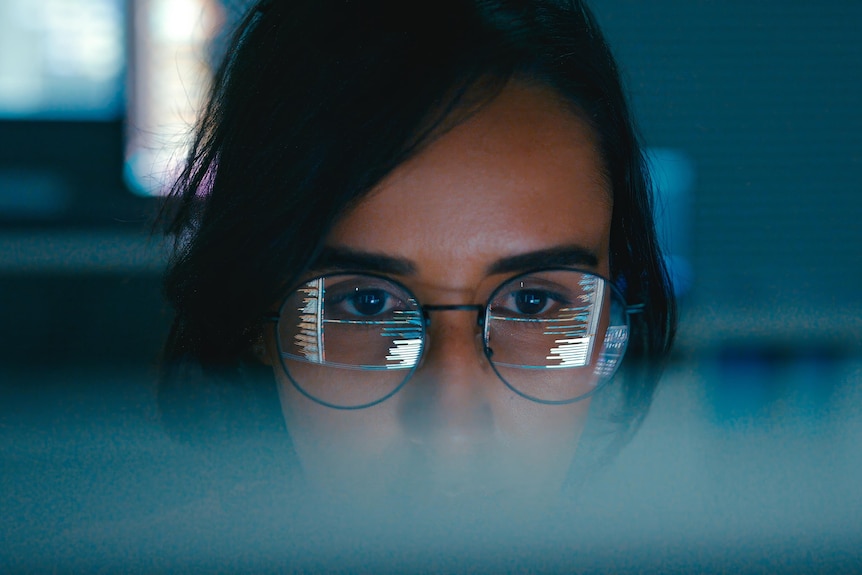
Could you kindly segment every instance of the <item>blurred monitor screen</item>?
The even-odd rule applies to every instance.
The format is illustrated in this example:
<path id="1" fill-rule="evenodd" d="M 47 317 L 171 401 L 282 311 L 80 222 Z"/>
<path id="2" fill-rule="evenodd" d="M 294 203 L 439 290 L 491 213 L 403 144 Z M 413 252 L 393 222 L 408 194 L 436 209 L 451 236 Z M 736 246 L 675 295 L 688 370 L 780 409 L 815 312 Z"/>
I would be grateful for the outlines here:
<path id="1" fill-rule="evenodd" d="M 128 117 L 125 172 L 127 182 L 133 191 L 142 195 L 159 195 L 165 193 L 185 157 L 192 128 L 210 84 L 212 57 L 210 50 L 213 40 L 222 28 L 223 10 L 218 0 L 134 0 L 131 18 L 131 55 L 129 61 Z"/>
<path id="2" fill-rule="evenodd" d="M 0 5 L 0 119 L 45 120 L 106 120 L 119 118 L 123 111 L 123 97 L 125 53 L 124 30 L 125 0 L 1 0 Z"/>

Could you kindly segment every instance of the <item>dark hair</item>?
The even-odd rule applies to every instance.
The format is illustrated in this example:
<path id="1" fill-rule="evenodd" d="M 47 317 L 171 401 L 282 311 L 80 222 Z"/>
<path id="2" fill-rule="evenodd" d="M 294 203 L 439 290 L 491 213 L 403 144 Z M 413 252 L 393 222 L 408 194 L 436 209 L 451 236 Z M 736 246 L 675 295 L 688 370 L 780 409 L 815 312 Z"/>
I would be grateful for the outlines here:
<path id="1" fill-rule="evenodd" d="M 185 168 L 175 184 L 163 215 L 176 244 L 164 287 L 176 314 L 164 352 L 159 402 L 167 422 L 199 422 L 202 409 L 215 414 L 210 420 L 236 421 L 257 408 L 252 395 L 277 403 L 273 378 L 242 377 L 256 368 L 248 349 L 260 333 L 263 314 L 280 300 L 315 258 L 332 225 L 396 167 L 453 124 L 492 99 L 511 80 L 547 86 L 557 92 L 594 131 L 614 197 L 611 236 L 611 279 L 621 288 L 629 303 L 644 303 L 644 313 L 635 316 L 621 384 L 622 402 L 618 417 L 623 429 L 633 430 L 645 414 L 673 338 L 676 312 L 654 229 L 650 192 L 642 155 L 613 58 L 590 11 L 578 0 L 441 0 L 417 6 L 409 2 L 372 0 L 277 0 L 259 3 L 243 20 L 218 71 Z M 189 366 L 197 366 L 205 375 L 189 377 Z"/>

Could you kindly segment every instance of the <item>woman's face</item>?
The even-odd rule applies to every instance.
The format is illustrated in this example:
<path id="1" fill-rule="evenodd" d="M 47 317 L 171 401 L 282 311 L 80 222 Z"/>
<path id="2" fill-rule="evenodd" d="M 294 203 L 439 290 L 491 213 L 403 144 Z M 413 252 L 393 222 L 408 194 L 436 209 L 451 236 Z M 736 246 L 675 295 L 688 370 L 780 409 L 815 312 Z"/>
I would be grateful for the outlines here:
<path id="1" fill-rule="evenodd" d="M 543 266 L 550 252 L 571 260 L 567 264 L 609 276 L 608 250 L 612 208 L 611 195 L 591 131 L 549 91 L 511 83 L 496 99 L 395 170 L 335 227 L 325 243 L 348 260 L 340 264 L 355 271 L 371 260 L 393 263 L 387 273 L 408 287 L 423 305 L 483 304 L 498 284 L 522 270 Z M 285 420 L 306 478 L 333 496 L 374 501 L 400 494 L 442 504 L 501 497 L 506 501 L 539 501 L 557 495 L 573 459 L 589 406 L 589 399 L 565 405 L 538 404 L 516 394 L 502 383 L 485 357 L 475 310 L 432 311 L 423 361 L 401 391 L 379 404 L 359 410 L 337 410 L 309 400 L 294 387 L 281 367 L 272 333 L 267 335 L 267 362 L 275 367 Z"/>

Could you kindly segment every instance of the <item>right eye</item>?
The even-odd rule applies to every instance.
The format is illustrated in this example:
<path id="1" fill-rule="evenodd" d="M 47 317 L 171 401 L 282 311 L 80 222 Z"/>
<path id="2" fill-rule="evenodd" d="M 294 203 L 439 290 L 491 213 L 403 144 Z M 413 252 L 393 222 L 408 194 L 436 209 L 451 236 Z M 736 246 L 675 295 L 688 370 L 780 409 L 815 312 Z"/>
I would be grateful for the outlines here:
<path id="1" fill-rule="evenodd" d="M 406 304 L 398 294 L 381 286 L 355 286 L 340 286 L 336 289 L 327 289 L 326 300 L 326 316 L 330 319 L 371 319 L 389 315 L 394 310 L 405 309 Z"/>
<path id="2" fill-rule="evenodd" d="M 383 289 L 357 289 L 354 293 L 344 297 L 340 303 L 345 312 L 353 315 L 364 316 L 376 316 L 392 308 L 391 297 Z"/>

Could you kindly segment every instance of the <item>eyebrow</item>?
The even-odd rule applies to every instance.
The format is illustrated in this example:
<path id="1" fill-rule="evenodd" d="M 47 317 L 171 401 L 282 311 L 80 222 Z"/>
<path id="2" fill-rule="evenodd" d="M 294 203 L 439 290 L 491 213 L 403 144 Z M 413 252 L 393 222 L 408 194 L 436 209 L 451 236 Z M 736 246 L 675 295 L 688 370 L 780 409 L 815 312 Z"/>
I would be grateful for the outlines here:
<path id="1" fill-rule="evenodd" d="M 500 259 L 487 268 L 487 274 L 489 275 L 527 271 L 531 269 L 561 267 L 583 267 L 594 268 L 598 266 L 598 257 L 595 252 L 582 246 L 572 245 L 567 245 L 510 256 Z"/>
<path id="2" fill-rule="evenodd" d="M 379 253 L 355 250 L 341 246 L 325 246 L 312 267 L 316 271 L 347 271 L 370 272 L 402 276 L 410 276 L 415 274 L 417 270 L 416 265 L 411 260 Z M 542 268 L 565 267 L 581 267 L 594 268 L 598 266 L 598 257 L 594 251 L 578 245 L 565 245 L 501 258 L 486 268 L 486 275 L 492 275 L 519 272 Z"/>
<path id="3" fill-rule="evenodd" d="M 416 267 L 410 260 L 378 253 L 361 251 L 339 246 L 325 246 L 311 268 L 316 271 L 356 271 L 371 272 L 395 275 L 408 276 L 416 273 Z"/>

